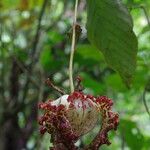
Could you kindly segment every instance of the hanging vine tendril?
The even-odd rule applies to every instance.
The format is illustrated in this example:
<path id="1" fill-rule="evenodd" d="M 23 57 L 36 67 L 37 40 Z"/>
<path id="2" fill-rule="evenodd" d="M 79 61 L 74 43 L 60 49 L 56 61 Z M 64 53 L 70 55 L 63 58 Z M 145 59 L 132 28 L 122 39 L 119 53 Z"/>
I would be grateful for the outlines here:
<path id="1" fill-rule="evenodd" d="M 71 93 L 74 92 L 74 88 L 73 77 L 73 61 L 75 49 L 76 41 L 76 28 L 77 14 L 78 4 L 78 0 L 76 0 L 75 5 L 74 15 L 73 26 L 72 40 L 71 49 L 70 59 L 69 66 L 69 75 L 70 89 Z"/>

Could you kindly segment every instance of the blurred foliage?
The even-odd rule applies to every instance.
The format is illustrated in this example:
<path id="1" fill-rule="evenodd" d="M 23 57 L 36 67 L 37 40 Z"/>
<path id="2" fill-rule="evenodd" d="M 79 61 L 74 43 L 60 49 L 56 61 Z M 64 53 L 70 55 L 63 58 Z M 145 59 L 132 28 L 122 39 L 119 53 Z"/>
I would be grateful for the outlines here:
<path id="1" fill-rule="evenodd" d="M 39 114 L 37 107 L 38 102 L 47 100 L 49 97 L 54 98 L 60 96 L 56 92 L 46 86 L 44 82 L 48 76 L 59 86 L 69 91 L 68 78 L 68 72 L 70 44 L 67 33 L 70 29 L 72 21 L 74 2 L 73 0 L 1 0 L 0 3 L 0 149 L 19 150 L 24 149 L 33 150 L 46 150 L 49 146 L 49 135 L 41 136 L 38 130 L 37 118 Z M 122 82 L 119 75 L 108 67 L 101 53 L 88 43 L 86 32 L 86 0 L 80 0 L 78 21 L 81 25 L 83 29 L 83 33 L 76 50 L 74 65 L 74 77 L 80 74 L 83 78 L 83 84 L 85 87 L 85 92 L 97 95 L 106 95 L 114 100 L 114 106 L 120 115 L 120 126 L 116 133 L 110 134 L 112 144 L 108 147 L 103 145 L 102 150 L 150 150 L 150 121 L 143 104 L 142 99 L 143 92 L 150 78 L 150 29 L 144 11 L 140 6 L 144 7 L 148 15 L 150 14 L 150 0 L 124 0 L 131 12 L 134 22 L 134 30 L 138 38 L 139 45 L 137 66 L 133 84 L 131 88 L 127 89 Z M 94 137 L 97 127 L 91 133 L 84 136 L 82 140 L 76 143 L 81 145 L 86 144 Z M 150 95 L 147 91 L 146 97 L 149 108 L 150 106 Z"/>

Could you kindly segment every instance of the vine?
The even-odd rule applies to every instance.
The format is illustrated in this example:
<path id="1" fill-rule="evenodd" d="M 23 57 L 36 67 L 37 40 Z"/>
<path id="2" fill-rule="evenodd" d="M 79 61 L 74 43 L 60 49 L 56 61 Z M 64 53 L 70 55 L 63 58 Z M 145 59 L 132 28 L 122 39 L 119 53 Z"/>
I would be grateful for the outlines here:
<path id="1" fill-rule="evenodd" d="M 72 37 L 71 52 L 70 56 L 69 69 L 69 74 L 70 88 L 71 93 L 74 92 L 74 88 L 73 77 L 73 61 L 75 49 L 76 41 L 76 28 L 77 14 L 78 4 L 78 0 L 76 0 L 75 3 L 74 17 L 72 29 L 73 29 Z"/>

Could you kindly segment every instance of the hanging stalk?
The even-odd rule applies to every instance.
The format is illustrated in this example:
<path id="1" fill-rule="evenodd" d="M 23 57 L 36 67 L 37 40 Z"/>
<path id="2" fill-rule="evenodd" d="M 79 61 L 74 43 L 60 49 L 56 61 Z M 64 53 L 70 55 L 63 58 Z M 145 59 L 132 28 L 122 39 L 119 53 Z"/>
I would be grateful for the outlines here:
<path id="1" fill-rule="evenodd" d="M 73 28 L 72 26 L 73 30 L 72 37 L 71 52 L 70 55 L 69 70 L 69 79 L 70 89 L 71 93 L 74 92 L 74 88 L 73 77 L 73 61 L 75 49 L 76 41 L 76 28 L 77 14 L 78 4 L 78 0 L 76 0 L 75 3 L 74 17 L 73 22 Z"/>

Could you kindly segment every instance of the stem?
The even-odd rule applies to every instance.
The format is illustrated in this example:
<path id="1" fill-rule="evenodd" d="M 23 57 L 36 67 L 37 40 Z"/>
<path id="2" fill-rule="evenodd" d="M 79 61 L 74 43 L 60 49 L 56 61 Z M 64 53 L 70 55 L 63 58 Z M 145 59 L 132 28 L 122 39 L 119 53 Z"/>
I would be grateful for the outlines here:
<path id="1" fill-rule="evenodd" d="M 145 15 L 149 28 L 150 28 L 150 21 L 146 8 L 143 6 L 141 6 L 141 8 L 143 11 Z"/>
<path id="2" fill-rule="evenodd" d="M 74 17 L 73 24 L 73 32 L 72 37 L 71 52 L 70 56 L 69 69 L 69 77 L 70 87 L 71 93 L 74 92 L 74 88 L 73 77 L 73 61 L 75 49 L 76 39 L 76 33 L 75 29 L 76 31 L 75 26 L 76 28 L 75 24 L 76 26 L 77 15 L 78 1 L 79 0 L 76 0 L 75 5 Z"/>
<path id="3" fill-rule="evenodd" d="M 40 36 L 41 24 L 45 11 L 48 1 L 49 0 L 43 0 L 43 2 L 40 12 L 39 16 L 38 21 L 36 32 L 33 43 L 32 47 L 31 56 L 31 62 L 28 67 L 29 68 L 28 71 L 31 76 L 32 74 L 32 70 L 33 72 L 32 67 L 35 65 L 36 61 L 36 57 L 35 57 L 37 52 L 38 42 L 39 44 Z M 29 88 L 28 89 L 30 81 L 28 77 L 25 83 L 23 93 L 22 100 L 23 102 L 26 98 Z"/>
<path id="4" fill-rule="evenodd" d="M 150 27 L 150 20 L 148 14 L 148 13 L 145 6 L 141 5 L 136 6 L 128 7 L 131 9 L 139 9 L 143 10 L 145 17 L 147 21 L 148 26 Z"/>
<path id="5" fill-rule="evenodd" d="M 63 91 L 52 83 L 50 79 L 48 78 L 46 81 L 46 83 L 47 85 L 55 90 L 61 94 L 61 95 L 65 95 L 65 92 Z"/>
<path id="6" fill-rule="evenodd" d="M 142 98 L 144 105 L 145 108 L 147 113 L 149 116 L 150 118 L 150 113 L 149 108 L 146 101 L 146 89 L 145 87 L 143 94 L 143 98 Z"/>

